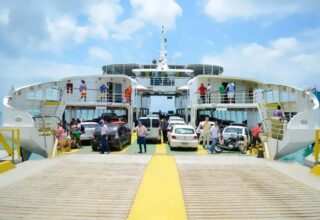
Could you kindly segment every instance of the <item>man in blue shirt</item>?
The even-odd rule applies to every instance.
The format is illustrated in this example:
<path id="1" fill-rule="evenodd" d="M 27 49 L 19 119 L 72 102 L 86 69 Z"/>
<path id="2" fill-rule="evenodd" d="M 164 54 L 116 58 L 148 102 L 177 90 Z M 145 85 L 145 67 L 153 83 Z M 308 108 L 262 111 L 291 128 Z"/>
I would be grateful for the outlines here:
<path id="1" fill-rule="evenodd" d="M 102 85 L 100 87 L 100 98 L 101 102 L 106 101 L 106 96 L 107 88 L 105 84 L 103 82 Z"/>
<path id="2" fill-rule="evenodd" d="M 226 88 L 227 93 L 229 101 L 229 103 L 235 103 L 234 100 L 235 102 L 234 96 L 235 98 L 235 84 L 232 82 L 228 83 L 228 84 Z"/>

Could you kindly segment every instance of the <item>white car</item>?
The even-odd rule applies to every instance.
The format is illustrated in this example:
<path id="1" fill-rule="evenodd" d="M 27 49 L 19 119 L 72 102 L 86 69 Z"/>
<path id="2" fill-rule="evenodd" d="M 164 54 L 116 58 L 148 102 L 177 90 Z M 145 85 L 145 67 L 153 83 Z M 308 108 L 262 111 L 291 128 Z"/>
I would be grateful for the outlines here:
<path id="1" fill-rule="evenodd" d="M 174 126 L 179 125 L 185 125 L 187 124 L 183 121 L 172 121 L 168 123 L 168 132 L 172 132 L 170 131 L 172 130 Z"/>
<path id="2" fill-rule="evenodd" d="M 95 128 L 99 127 L 99 124 L 95 122 L 83 122 L 79 124 L 79 127 L 83 126 L 84 128 L 84 133 L 81 134 L 80 139 L 81 141 L 90 140 L 93 136 L 93 135 Z"/>
<path id="3" fill-rule="evenodd" d="M 168 121 L 169 123 L 173 121 L 183 121 L 184 123 L 184 119 L 180 117 L 176 116 L 170 116 Z"/>
<path id="4" fill-rule="evenodd" d="M 139 119 L 146 128 L 147 129 L 146 140 L 151 140 L 157 142 L 159 145 L 161 142 L 161 132 L 160 119 L 157 117 L 140 117 Z"/>
<path id="5" fill-rule="evenodd" d="M 250 137 L 247 128 L 243 126 L 239 126 L 231 125 L 232 126 L 228 126 L 223 129 L 222 135 L 224 139 L 228 139 L 230 136 L 241 135 L 246 143 L 250 143 Z"/>
<path id="6" fill-rule="evenodd" d="M 198 138 L 195 130 L 192 126 L 188 125 L 178 125 L 174 126 L 172 131 L 170 134 L 170 138 L 168 139 L 168 143 L 171 149 L 174 148 L 193 148 L 197 149 L 198 145 Z"/>

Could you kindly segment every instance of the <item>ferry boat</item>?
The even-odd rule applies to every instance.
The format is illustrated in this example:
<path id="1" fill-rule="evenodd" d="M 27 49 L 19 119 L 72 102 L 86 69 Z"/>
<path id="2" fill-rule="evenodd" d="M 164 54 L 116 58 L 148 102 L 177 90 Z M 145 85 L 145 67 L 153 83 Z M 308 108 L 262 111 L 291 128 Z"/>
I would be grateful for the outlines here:
<path id="1" fill-rule="evenodd" d="M 133 128 L 135 119 L 149 114 L 151 96 L 156 95 L 175 96 L 176 113 L 184 118 L 186 122 L 196 127 L 204 115 L 221 120 L 229 120 L 232 114 L 245 120 L 249 129 L 262 121 L 264 133 L 263 143 L 267 158 L 276 159 L 296 151 L 314 142 L 314 129 L 319 127 L 319 102 L 315 95 L 310 91 L 282 84 L 274 84 L 262 82 L 258 80 L 239 77 L 222 75 L 223 67 L 216 65 L 195 64 L 177 65 L 167 65 L 167 39 L 162 28 L 159 59 L 149 65 L 139 64 L 114 64 L 103 66 L 101 75 L 78 76 L 64 78 L 59 80 L 29 85 L 9 91 L 3 100 L 3 127 L 21 128 L 21 144 L 25 159 L 33 152 L 49 158 L 53 153 L 56 142 L 53 132 L 59 121 L 69 121 L 73 118 L 91 119 L 100 117 L 103 112 L 110 112 L 124 116 L 128 122 L 129 127 Z M 229 82 L 235 85 L 234 98 L 229 101 L 226 94 L 216 90 L 220 84 L 226 87 Z M 280 105 L 285 117 L 281 118 L 273 118 L 273 110 Z M 204 95 L 199 93 L 200 84 L 206 85 L 210 82 L 211 90 Z M 86 89 L 85 97 L 81 98 L 81 81 L 85 81 Z M 125 91 L 129 87 L 133 88 L 129 98 L 125 96 Z M 99 90 L 102 84 L 106 85 L 107 89 L 106 93 Z"/>

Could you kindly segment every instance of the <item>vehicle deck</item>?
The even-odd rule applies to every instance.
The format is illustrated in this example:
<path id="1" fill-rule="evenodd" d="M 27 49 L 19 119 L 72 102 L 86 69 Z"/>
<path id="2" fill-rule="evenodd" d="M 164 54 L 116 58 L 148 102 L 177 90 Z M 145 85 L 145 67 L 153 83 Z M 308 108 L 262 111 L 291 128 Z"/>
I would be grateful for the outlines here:
<path id="1" fill-rule="evenodd" d="M 269 218 L 280 219 L 320 219 L 320 177 L 309 173 L 309 168 L 296 164 L 289 164 L 262 159 L 249 155 L 245 155 L 235 152 L 211 155 L 199 145 L 199 151 L 183 150 L 171 151 L 167 145 L 163 144 L 156 145 L 148 144 L 148 154 L 138 154 L 138 146 L 134 141 L 133 144 L 121 151 L 103 155 L 92 151 L 90 146 L 84 146 L 79 150 L 49 159 L 27 161 L 19 164 L 12 170 L 0 175 L 0 202 L 1 212 L 0 219 L 153 219 L 265 219 Z"/>

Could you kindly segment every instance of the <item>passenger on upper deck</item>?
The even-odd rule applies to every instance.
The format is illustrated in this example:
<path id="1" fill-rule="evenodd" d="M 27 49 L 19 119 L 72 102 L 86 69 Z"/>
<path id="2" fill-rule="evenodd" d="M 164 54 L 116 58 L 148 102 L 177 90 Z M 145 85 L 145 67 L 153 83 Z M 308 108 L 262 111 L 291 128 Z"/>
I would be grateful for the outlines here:
<path id="1" fill-rule="evenodd" d="M 202 103 L 205 103 L 205 98 L 206 90 L 207 90 L 203 83 L 202 82 L 198 90 L 200 95 L 200 97 L 202 101 Z"/>
<path id="2" fill-rule="evenodd" d="M 282 116 L 281 106 L 279 105 L 277 105 L 277 108 L 274 112 L 274 116 L 277 117 L 281 118 Z"/>
<path id="3" fill-rule="evenodd" d="M 125 98 L 127 103 L 131 103 L 131 97 L 132 89 L 130 85 L 127 89 L 126 87 L 125 94 Z"/>
<path id="4" fill-rule="evenodd" d="M 229 103 L 235 103 L 234 100 L 235 102 L 234 96 L 235 98 L 235 84 L 233 82 L 229 82 L 226 88 L 227 93 L 228 95 Z"/>
<path id="5" fill-rule="evenodd" d="M 219 93 L 219 103 L 223 103 L 224 98 L 225 94 L 225 89 L 223 85 L 222 84 L 221 82 L 218 87 Z"/>
<path id="6" fill-rule="evenodd" d="M 86 100 L 87 88 L 84 80 L 81 80 L 81 83 L 83 84 L 81 84 L 79 89 L 81 96 L 79 100 L 80 101 L 83 97 L 85 102 Z"/>
<path id="7" fill-rule="evenodd" d="M 100 101 L 102 102 L 106 101 L 106 96 L 107 88 L 105 84 L 106 83 L 102 83 L 100 87 Z"/>

